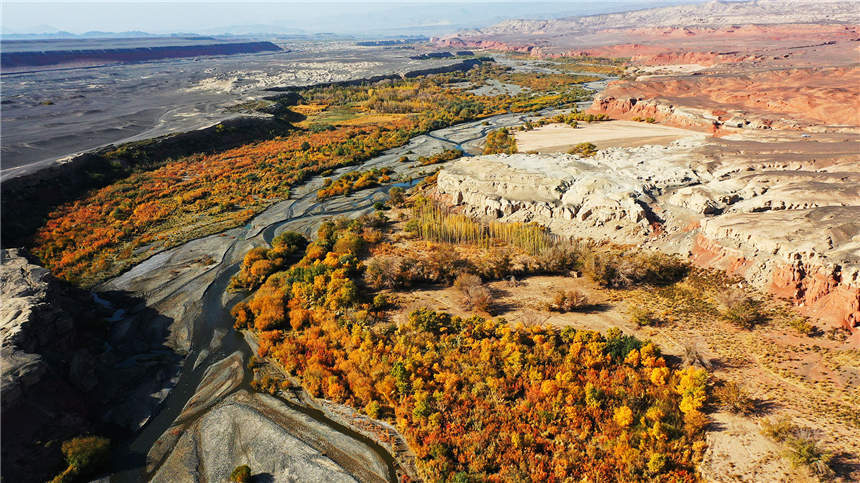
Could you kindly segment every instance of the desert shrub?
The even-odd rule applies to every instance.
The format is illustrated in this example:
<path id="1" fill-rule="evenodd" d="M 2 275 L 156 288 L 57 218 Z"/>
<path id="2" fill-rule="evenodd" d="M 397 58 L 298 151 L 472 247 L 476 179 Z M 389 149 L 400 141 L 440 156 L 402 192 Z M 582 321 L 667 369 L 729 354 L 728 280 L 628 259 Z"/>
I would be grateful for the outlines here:
<path id="1" fill-rule="evenodd" d="M 724 382 L 715 388 L 713 393 L 721 407 L 731 412 L 741 414 L 748 414 L 754 411 L 755 405 L 754 401 L 740 385 L 734 382 Z"/>
<path id="2" fill-rule="evenodd" d="M 580 248 L 572 245 L 557 245 L 546 248 L 537 255 L 537 262 L 541 270 L 547 273 L 564 273 L 573 269 L 580 267 Z"/>
<path id="3" fill-rule="evenodd" d="M 83 477 L 92 475 L 106 465 L 109 459 L 110 447 L 110 439 L 96 436 L 85 436 L 71 439 L 63 442 L 61 449 L 68 466 L 62 473 L 53 479 L 51 483 L 62 483 L 76 480 Z"/>
<path id="4" fill-rule="evenodd" d="M 247 465 L 241 465 L 234 468 L 230 476 L 230 481 L 236 483 L 249 483 L 251 480 L 251 468 Z"/>
<path id="5" fill-rule="evenodd" d="M 464 273 L 459 275 L 454 282 L 453 286 L 459 290 L 463 291 L 471 287 L 481 285 L 482 282 L 479 276 L 469 273 Z"/>
<path id="6" fill-rule="evenodd" d="M 587 259 L 584 265 L 587 272 L 602 286 L 612 288 L 628 288 L 636 284 L 646 283 L 656 285 L 667 285 L 683 278 L 689 271 L 689 264 L 673 256 L 659 253 L 645 254 L 631 254 L 609 253 L 595 254 L 591 253 Z"/>
<path id="7" fill-rule="evenodd" d="M 808 319 L 801 317 L 796 317 L 789 321 L 789 325 L 800 334 L 809 336 L 814 334 L 816 330 L 815 326 L 809 323 Z"/>
<path id="8" fill-rule="evenodd" d="M 567 291 L 560 290 L 555 293 L 553 300 L 548 307 L 551 311 L 563 312 L 570 312 L 584 309 L 589 306 L 589 301 L 587 296 L 579 290 L 574 289 Z"/>
<path id="9" fill-rule="evenodd" d="M 785 446 L 785 456 L 796 466 L 804 466 L 808 467 L 819 476 L 826 477 L 832 476 L 833 472 L 829 465 L 832 455 L 820 447 L 816 438 L 814 431 L 806 428 L 801 428 L 791 422 L 788 417 L 783 417 L 774 421 L 766 420 L 762 421 L 762 433 Z"/>
<path id="10" fill-rule="evenodd" d="M 400 272 L 401 259 L 397 257 L 376 256 L 367 261 L 364 276 L 364 281 L 371 287 L 375 289 L 388 288 L 390 289 L 402 287 L 403 283 Z"/>
<path id="11" fill-rule="evenodd" d="M 640 327 L 645 326 L 654 326 L 659 324 L 659 319 L 654 315 L 652 311 L 641 307 L 634 307 L 630 315 L 630 320 L 638 326 Z"/>
<path id="12" fill-rule="evenodd" d="M 485 252 L 474 262 L 476 270 L 481 277 L 488 280 L 493 279 L 502 279 L 507 277 L 512 271 L 512 258 L 509 250 L 497 248 L 493 248 Z"/>
<path id="13" fill-rule="evenodd" d="M 451 252 L 447 247 L 439 246 L 434 246 L 428 250 L 424 256 L 418 260 L 418 272 L 412 275 L 413 281 L 417 281 L 421 280 L 429 282 L 450 284 L 465 270 L 472 270 L 468 261 Z"/>
<path id="14" fill-rule="evenodd" d="M 388 192 L 389 198 L 389 203 L 393 206 L 397 206 L 401 205 L 404 201 L 404 192 L 403 188 L 397 186 L 393 186 Z"/>
<path id="15" fill-rule="evenodd" d="M 828 477 L 832 475 L 834 471 L 828 466 L 833 456 L 819 446 L 813 431 L 806 429 L 799 429 L 787 442 L 787 456 L 794 466 L 806 466 L 813 470 L 817 475 Z"/>
<path id="16" fill-rule="evenodd" d="M 492 302 L 492 295 L 489 289 L 484 286 L 473 286 L 463 292 L 463 303 L 466 308 L 470 310 L 489 312 Z"/>
<path id="17" fill-rule="evenodd" d="M 685 367 L 694 366 L 701 367 L 710 370 L 712 367 L 710 360 L 702 355 L 697 346 L 693 343 L 685 343 L 683 346 L 683 361 Z"/>
<path id="18" fill-rule="evenodd" d="M 722 315 L 728 321 L 734 325 L 746 329 L 750 329 L 762 321 L 764 317 L 761 311 L 761 302 L 750 297 L 741 289 L 736 288 L 722 292 L 718 297 L 723 307 Z"/>
<path id="19" fill-rule="evenodd" d="M 490 132 L 487 136 L 484 149 L 482 154 L 498 154 L 502 153 L 509 154 L 517 153 L 517 145 L 514 137 L 506 127 L 498 130 Z"/>
<path id="20" fill-rule="evenodd" d="M 483 285 L 480 278 L 474 274 L 464 273 L 457 277 L 453 285 L 461 292 L 463 306 L 468 310 L 488 311 L 492 301 L 492 295 L 488 288 Z"/>
<path id="21" fill-rule="evenodd" d="M 593 157 L 597 152 L 597 146 L 591 143 L 585 142 L 586 143 L 581 143 L 575 146 L 568 151 L 568 154 L 572 154 L 579 155 L 583 157 Z"/>
<path id="22" fill-rule="evenodd" d="M 772 439 L 778 442 L 783 442 L 793 435 L 797 428 L 790 420 L 788 417 L 784 417 L 774 420 L 766 419 L 762 420 L 761 423 L 762 433 Z"/>

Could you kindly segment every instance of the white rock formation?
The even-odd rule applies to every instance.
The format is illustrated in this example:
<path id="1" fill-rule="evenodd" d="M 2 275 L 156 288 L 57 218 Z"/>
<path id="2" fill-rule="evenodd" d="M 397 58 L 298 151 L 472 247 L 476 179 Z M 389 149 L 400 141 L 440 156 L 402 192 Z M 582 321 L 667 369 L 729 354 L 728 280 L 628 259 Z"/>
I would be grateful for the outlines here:
<path id="1" fill-rule="evenodd" d="M 461 159 L 445 167 L 438 175 L 437 193 L 469 214 L 512 222 L 537 222 L 564 236 L 637 245 L 690 256 L 701 264 L 730 270 L 781 296 L 789 297 L 832 325 L 855 326 L 860 324 L 860 156 L 834 150 L 832 142 L 779 145 L 780 140 L 761 142 L 746 139 L 712 140 L 685 138 L 665 147 L 609 148 L 588 159 L 566 154 L 488 155 Z"/>

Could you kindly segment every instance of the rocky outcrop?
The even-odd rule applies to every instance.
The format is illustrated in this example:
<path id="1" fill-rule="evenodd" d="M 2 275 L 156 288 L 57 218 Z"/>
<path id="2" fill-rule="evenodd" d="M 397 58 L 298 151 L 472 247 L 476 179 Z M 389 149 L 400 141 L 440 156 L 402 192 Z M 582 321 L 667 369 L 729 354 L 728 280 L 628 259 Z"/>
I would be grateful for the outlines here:
<path id="1" fill-rule="evenodd" d="M 47 480 L 63 467 L 58 443 L 81 434 L 98 433 L 112 423 L 122 423 L 151 403 L 149 398 L 135 396 L 143 388 L 140 396 L 152 394 L 172 376 L 166 368 L 177 361 L 176 356 L 162 346 L 164 335 L 157 326 L 143 327 L 131 325 L 118 332 L 116 320 L 123 314 L 105 301 L 55 278 L 44 268 L 31 264 L 15 249 L 3 250 L 0 268 L 0 341 L 2 345 L 2 397 L 3 480 L 25 482 Z"/>
<path id="2" fill-rule="evenodd" d="M 801 144 L 794 142 L 707 139 L 690 137 L 664 147 L 608 148 L 591 159 L 562 154 L 493 155 L 461 159 L 445 167 L 438 175 L 437 192 L 450 203 L 471 214 L 506 221 L 537 222 L 564 236 L 636 245 L 690 256 L 693 262 L 744 277 L 759 288 L 793 301 L 799 309 L 828 327 L 858 329 L 860 323 L 860 157 L 843 154 L 829 142 Z"/>
<path id="3" fill-rule="evenodd" d="M 45 447 L 41 442 L 71 437 L 89 428 L 93 417 L 87 394 L 98 382 L 94 373 L 94 360 L 89 348 L 95 335 L 93 330 L 81 330 L 82 320 L 98 320 L 98 314 L 90 308 L 85 294 L 54 279 L 46 269 L 31 264 L 15 250 L 3 250 L 0 268 L 0 340 L 2 347 L 2 397 L 3 480 L 11 481 L 44 481 L 62 460 L 58 450 Z"/>
<path id="4" fill-rule="evenodd" d="M 311 418 L 288 408 L 286 404 L 271 396 L 246 392 L 242 389 L 222 401 L 180 436 L 175 449 L 150 481 L 157 482 L 194 481 L 228 481 L 231 470 L 241 464 L 248 464 L 256 477 L 268 478 L 268 481 L 358 481 L 351 473 L 337 463 L 323 449 L 314 447 L 296 436 L 296 432 L 323 432 L 329 451 L 353 455 L 356 473 L 364 475 L 360 481 L 386 481 L 386 468 L 369 450 L 356 446 L 354 441 L 325 427 Z"/>
<path id="5" fill-rule="evenodd" d="M 0 272 L 0 294 L 3 304 L 0 314 L 0 340 L 2 344 L 3 370 L 2 380 L 3 406 L 4 410 L 21 404 L 31 388 L 39 385 L 47 377 L 52 364 L 47 358 L 62 352 L 70 356 L 66 378 L 74 388 L 82 391 L 91 390 L 95 382 L 81 357 L 75 357 L 74 335 L 76 322 L 83 315 L 81 310 L 75 310 L 73 304 L 82 294 L 53 280 L 47 269 L 31 264 L 15 250 L 3 250 Z"/>
<path id="6" fill-rule="evenodd" d="M 171 427 L 167 429 L 153 446 L 147 458 L 147 470 L 153 482 L 194 481 L 227 481 L 233 468 L 243 464 L 249 465 L 257 478 L 268 478 L 274 481 L 387 481 L 388 466 L 367 444 L 311 416 L 296 398 L 293 405 L 266 394 L 249 392 L 240 388 L 244 375 L 244 358 L 240 352 L 235 352 L 207 369 L 197 389 Z"/>

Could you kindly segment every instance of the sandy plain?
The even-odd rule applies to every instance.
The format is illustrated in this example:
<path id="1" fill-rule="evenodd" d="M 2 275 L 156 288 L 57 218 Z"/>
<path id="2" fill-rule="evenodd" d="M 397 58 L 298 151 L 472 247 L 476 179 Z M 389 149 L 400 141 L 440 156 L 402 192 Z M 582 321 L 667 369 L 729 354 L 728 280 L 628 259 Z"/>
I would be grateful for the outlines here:
<path id="1" fill-rule="evenodd" d="M 564 152 L 580 143 L 592 143 L 599 149 L 610 147 L 634 147 L 648 145 L 666 145 L 684 137 L 704 138 L 706 134 L 696 131 L 655 124 L 630 121 L 615 120 L 585 124 L 574 128 L 565 124 L 549 124 L 530 131 L 516 131 L 516 141 L 520 152 Z"/>

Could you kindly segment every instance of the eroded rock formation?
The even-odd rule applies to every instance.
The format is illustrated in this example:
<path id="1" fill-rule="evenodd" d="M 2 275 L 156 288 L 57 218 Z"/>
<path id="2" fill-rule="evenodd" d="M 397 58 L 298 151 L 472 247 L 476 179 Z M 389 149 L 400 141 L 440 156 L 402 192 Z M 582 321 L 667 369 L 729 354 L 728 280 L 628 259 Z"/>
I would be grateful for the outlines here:
<path id="1" fill-rule="evenodd" d="M 30 263 L 15 249 L 3 250 L 0 268 L 0 340 L 2 347 L 2 397 L 3 480 L 24 482 L 48 480 L 63 467 L 59 444 L 66 439 L 89 433 L 104 434 L 103 430 L 116 425 L 129 425 L 136 429 L 138 424 L 145 421 L 156 401 L 134 394 L 150 395 L 170 379 L 169 364 L 178 362 L 175 354 L 162 346 L 164 334 L 157 325 L 144 326 L 116 322 L 122 312 L 88 292 L 56 279 L 44 268 Z M 126 298 L 127 303 L 134 304 L 134 298 Z"/>
<path id="2" fill-rule="evenodd" d="M 780 297 L 791 299 L 806 313 L 830 327 L 860 328 L 860 158 L 852 151 L 856 136 L 847 145 L 826 134 L 815 142 L 796 135 L 780 134 L 766 140 L 735 135 L 727 139 L 684 138 L 667 146 L 606 149 L 591 159 L 565 154 L 493 155 L 460 159 L 438 173 L 437 192 L 471 214 L 510 221 L 539 222 L 561 235 L 649 247 L 688 256 L 697 264 L 727 270 Z"/>
<path id="3" fill-rule="evenodd" d="M 707 75 L 695 75 L 660 77 L 615 82 L 596 98 L 590 111 L 621 119 L 652 118 L 658 121 L 681 126 L 708 129 L 715 125 L 751 129 L 801 129 L 817 131 L 855 130 L 860 124 L 860 113 L 855 102 L 860 93 L 860 68 L 859 67 L 786 69 Z"/>

